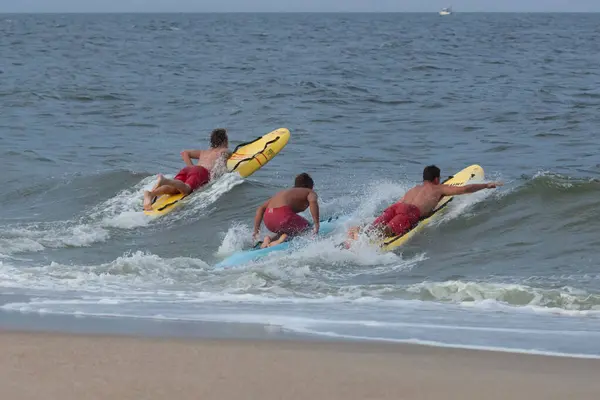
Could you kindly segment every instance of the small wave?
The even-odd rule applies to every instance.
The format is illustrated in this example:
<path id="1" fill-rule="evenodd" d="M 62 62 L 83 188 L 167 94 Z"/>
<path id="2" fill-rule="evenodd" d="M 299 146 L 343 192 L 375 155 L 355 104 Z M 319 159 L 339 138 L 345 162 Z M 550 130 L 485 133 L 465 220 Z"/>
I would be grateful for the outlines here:
<path id="1" fill-rule="evenodd" d="M 506 151 L 514 148 L 518 146 L 510 145 L 499 145 L 490 148 L 486 150 L 486 152 L 493 153 L 498 153 Z"/>
<path id="2" fill-rule="evenodd" d="M 413 344 L 425 346 L 461 349 L 490 351 L 512 353 L 558 357 L 564 357 L 590 359 L 600 359 L 600 354 L 571 353 L 565 352 L 536 350 L 534 349 L 524 349 L 516 347 L 483 346 L 443 342 L 444 341 L 437 341 L 413 339 L 399 339 L 371 336 L 363 336 L 347 334 L 339 334 L 332 332 L 325 332 L 313 329 L 303 328 L 299 329 L 289 329 L 299 333 L 312 334 L 318 336 L 342 339 L 371 341 Z"/>
<path id="3" fill-rule="evenodd" d="M 371 103 L 389 105 L 397 105 L 412 104 L 415 102 L 414 101 L 406 99 L 386 100 L 378 98 L 369 98 L 364 100 Z"/>
<path id="4" fill-rule="evenodd" d="M 172 221 L 186 219 L 192 217 L 196 218 L 201 212 L 214 204 L 225 194 L 235 187 L 243 183 L 244 179 L 237 174 L 233 173 L 227 173 L 211 182 L 203 189 L 196 192 L 191 196 L 189 196 L 185 208 L 178 210 L 178 212 L 167 215 Z"/>
<path id="5" fill-rule="evenodd" d="M 540 171 L 531 177 L 523 176 L 527 181 L 524 185 L 517 189 L 514 193 L 523 196 L 533 194 L 544 195 L 549 196 L 563 194 L 568 194 L 591 193 L 596 191 L 600 191 L 600 182 L 596 179 L 589 179 L 575 178 L 547 171 Z"/>
<path id="6" fill-rule="evenodd" d="M 533 136 L 536 137 L 550 138 L 561 137 L 565 137 L 568 135 L 558 133 L 546 132 L 542 133 L 539 133 Z"/>
<path id="7" fill-rule="evenodd" d="M 99 221 L 100 226 L 125 229 L 131 229 L 149 224 L 151 219 L 144 214 L 142 210 L 142 199 L 143 191 L 151 189 L 155 181 L 156 176 L 150 176 L 143 179 L 132 187 L 122 190 L 115 196 L 92 208 L 88 213 L 88 217 L 95 221 Z"/>
<path id="8" fill-rule="evenodd" d="M 122 124 L 118 126 L 131 127 L 151 128 L 155 128 L 159 126 L 157 125 L 152 123 L 144 122 L 129 122 L 124 124 Z"/>
<path id="9" fill-rule="evenodd" d="M 450 68 L 439 67 L 432 65 L 418 65 L 410 68 L 410 70 L 415 71 L 424 71 L 443 70 L 453 70 Z"/>
<path id="10" fill-rule="evenodd" d="M 44 248 L 83 247 L 88 247 L 94 243 L 106 241 L 110 234 L 103 228 L 83 223 L 73 225 L 71 222 L 58 222 L 28 224 L 3 228 L 0 232 L 2 240 L 5 244 L 5 250 L 8 249 L 9 253 L 14 254 L 21 252 L 40 251 Z"/>
<path id="11" fill-rule="evenodd" d="M 50 163 L 55 163 L 55 161 L 40 154 L 35 151 L 32 150 L 28 150 L 23 153 L 27 155 L 27 158 L 32 158 L 33 160 L 38 161 Z M 33 157 L 30 156 L 33 155 Z"/>
<path id="12" fill-rule="evenodd" d="M 425 301 L 435 301 L 450 302 L 464 305 L 477 303 L 481 306 L 491 305 L 490 300 L 510 306 L 520 307 L 525 306 L 535 306 L 539 309 L 545 309 L 552 313 L 556 310 L 571 311 L 579 311 L 596 310 L 600 312 L 600 294 L 592 294 L 581 291 L 575 291 L 571 288 L 553 289 L 540 289 L 523 285 L 476 282 L 450 281 L 446 282 L 425 282 L 405 288 L 407 293 L 416 295 L 417 299 Z"/>
<path id="13" fill-rule="evenodd" d="M 480 130 L 484 129 L 483 127 L 479 126 L 465 126 L 464 128 L 463 126 L 463 131 L 466 132 L 480 131 Z"/>
<path id="14" fill-rule="evenodd" d="M 64 93 L 58 93 L 58 95 L 61 99 L 74 101 L 81 102 L 106 101 L 113 101 L 130 100 L 125 96 L 111 93 L 107 94 L 96 94 L 87 92 L 83 93 L 72 93 L 68 91 Z"/>
<path id="15" fill-rule="evenodd" d="M 234 223 L 236 224 L 229 228 L 223 240 L 216 253 L 216 255 L 222 257 L 230 255 L 245 248 L 249 248 L 252 242 L 251 240 L 252 230 L 248 225 Z"/>
<path id="16" fill-rule="evenodd" d="M 0 239 L 0 254 L 9 255 L 20 253 L 33 252 L 37 252 L 42 251 L 46 248 L 43 245 L 36 241 L 28 238 L 22 238 L 18 239 Z"/>
<path id="17" fill-rule="evenodd" d="M 10 254 L 25 252 L 41 251 L 45 248 L 87 247 L 95 243 L 106 241 L 111 236 L 107 228 L 111 227 L 130 228 L 147 224 L 149 219 L 143 219 L 143 213 L 134 213 L 135 205 L 139 204 L 141 209 L 141 198 L 135 191 L 125 190 L 116 196 L 87 211 L 83 211 L 82 215 L 59 221 L 9 224 L 0 227 L 0 238 L 4 251 Z M 94 190 L 111 190 L 111 186 L 120 185 L 136 178 L 136 174 L 121 171 L 82 177 L 70 178 L 57 184 L 52 182 L 32 186 L 22 190 L 19 194 L 22 198 L 33 197 L 33 202 L 38 198 L 56 198 L 55 202 L 64 201 L 65 193 L 83 190 L 87 195 L 80 200 L 94 202 L 97 196 L 90 188 Z M 44 207 L 47 202 L 43 201 L 36 206 Z M 151 184 L 149 179 L 147 185 Z"/>
<path id="18" fill-rule="evenodd" d="M 131 253 L 127 253 L 111 262 L 97 265 L 69 265 L 52 262 L 48 265 L 39 267 L 16 267 L 6 264 L 0 264 L 0 277 L 3 287 L 42 290 L 50 290 L 56 293 L 80 290 L 87 292 L 110 292 L 114 294 L 118 294 L 143 292 L 149 290 L 156 294 L 156 285 L 159 281 L 168 292 L 168 286 L 174 284 L 181 288 L 185 286 L 186 282 L 198 282 L 200 277 L 204 276 L 208 266 L 203 260 L 182 257 L 170 259 L 163 259 L 153 254 L 138 251 Z M 177 297 L 176 292 L 169 295 Z"/>
<path id="19" fill-rule="evenodd" d="M 324 337 L 334 337 L 342 339 L 399 342 L 445 347 L 479 349 L 559 356 L 591 358 L 600 358 L 592 344 L 596 342 L 600 332 L 575 324 L 557 325 L 554 317 L 544 317 L 541 328 L 525 327 L 517 322 L 523 319 L 506 316 L 500 322 L 481 315 L 462 322 L 459 315 L 453 315 L 449 318 L 439 314 L 433 319 L 423 318 L 423 312 L 427 315 L 427 309 L 417 309 L 415 314 L 406 314 L 402 307 L 384 308 L 382 315 L 367 305 L 356 303 L 346 306 L 330 303 L 325 310 L 309 300 L 298 299 L 299 308 L 290 302 L 284 309 L 272 308 L 273 299 L 258 300 L 255 307 L 242 306 L 245 300 L 242 296 L 222 295 L 201 295 L 195 301 L 171 303 L 161 301 L 160 294 L 152 296 L 148 293 L 135 298 L 124 296 L 117 298 L 108 298 L 102 295 L 87 295 L 74 299 L 53 299 L 35 298 L 28 302 L 14 302 L 2 305 L 0 309 L 13 312 L 68 315 L 86 315 L 104 317 L 167 321 L 203 321 L 254 324 L 262 325 L 268 331 L 287 331 Z M 223 305 L 215 304 L 215 297 L 222 297 L 219 301 Z M 250 301 L 257 296 L 246 296 Z M 234 309 L 227 303 L 235 303 Z M 412 305 L 405 301 L 404 307 Z"/>
<path id="20" fill-rule="evenodd" d="M 576 98 L 593 99 L 600 99 L 600 93 L 581 92 L 579 93 L 575 94 L 572 96 Z"/>
<path id="21" fill-rule="evenodd" d="M 535 117 L 534 119 L 538 121 L 553 121 L 561 119 L 563 117 L 560 115 L 544 115 L 546 116 Z"/>
<path id="22" fill-rule="evenodd" d="M 386 207 L 401 198 L 412 186 L 410 183 L 398 183 L 390 181 L 380 181 L 371 182 L 361 193 L 351 194 L 343 198 L 352 197 L 356 198 L 352 203 L 358 203 L 356 208 L 353 213 L 353 217 L 360 218 L 374 217 L 376 212 L 381 209 Z"/>
<path id="23" fill-rule="evenodd" d="M 131 187 L 122 190 L 115 196 L 94 207 L 87 213 L 87 217 L 103 227 L 126 229 L 132 229 L 148 225 L 153 222 L 154 218 L 146 216 L 143 212 L 142 207 L 143 192 L 152 188 L 156 180 L 156 175 L 146 177 Z M 166 221 L 170 223 L 191 217 L 197 218 L 199 211 L 206 209 L 216 202 L 220 197 L 244 181 L 238 174 L 224 174 L 212 182 L 205 188 L 194 193 L 185 199 L 185 206 L 174 212 L 160 218 L 162 222 Z M 172 174 L 165 177 L 172 178 Z"/>

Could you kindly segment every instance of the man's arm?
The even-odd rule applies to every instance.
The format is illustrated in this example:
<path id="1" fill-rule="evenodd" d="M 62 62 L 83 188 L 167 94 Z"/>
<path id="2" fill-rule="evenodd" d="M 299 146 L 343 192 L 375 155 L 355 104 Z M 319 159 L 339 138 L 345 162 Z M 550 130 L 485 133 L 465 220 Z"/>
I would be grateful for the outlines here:
<path id="1" fill-rule="evenodd" d="M 308 194 L 307 199 L 309 203 L 310 212 L 313 219 L 314 225 L 314 232 L 315 234 L 319 232 L 320 225 L 319 214 L 319 210 L 318 197 L 316 193 L 317 192 L 312 191 Z"/>
<path id="2" fill-rule="evenodd" d="M 185 164 L 189 166 L 193 166 L 194 165 L 192 161 L 190 160 L 195 159 L 199 159 L 202 153 L 202 150 L 185 150 L 181 152 L 182 159 L 184 160 Z"/>
<path id="3" fill-rule="evenodd" d="M 255 240 L 257 235 L 258 235 L 265 211 L 269 202 L 269 200 L 268 200 L 258 208 L 255 215 L 254 228 L 253 237 Z"/>
<path id="4" fill-rule="evenodd" d="M 473 193 L 485 189 L 492 189 L 503 184 L 499 182 L 489 182 L 491 183 L 477 184 L 473 184 L 462 186 L 452 186 L 444 184 L 440 185 L 440 190 L 442 195 L 447 196 L 459 195 Z"/>

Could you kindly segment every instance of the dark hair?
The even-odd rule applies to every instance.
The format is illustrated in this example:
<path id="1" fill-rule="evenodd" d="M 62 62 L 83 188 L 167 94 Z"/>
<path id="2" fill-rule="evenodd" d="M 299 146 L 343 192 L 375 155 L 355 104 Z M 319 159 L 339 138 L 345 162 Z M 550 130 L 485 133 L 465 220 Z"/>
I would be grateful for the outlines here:
<path id="1" fill-rule="evenodd" d="M 312 189 L 314 185 L 313 179 L 306 173 L 300 173 L 295 179 L 295 187 L 300 188 L 305 188 Z"/>
<path id="2" fill-rule="evenodd" d="M 423 181 L 427 181 L 432 182 L 437 178 L 440 178 L 440 170 L 437 166 L 433 165 L 432 165 L 425 167 L 423 171 Z"/>
<path id="3" fill-rule="evenodd" d="M 217 128 L 219 129 L 214 129 L 211 134 L 210 140 L 211 146 L 212 148 L 216 148 L 220 147 L 228 141 L 228 138 L 226 130 L 221 128 Z"/>

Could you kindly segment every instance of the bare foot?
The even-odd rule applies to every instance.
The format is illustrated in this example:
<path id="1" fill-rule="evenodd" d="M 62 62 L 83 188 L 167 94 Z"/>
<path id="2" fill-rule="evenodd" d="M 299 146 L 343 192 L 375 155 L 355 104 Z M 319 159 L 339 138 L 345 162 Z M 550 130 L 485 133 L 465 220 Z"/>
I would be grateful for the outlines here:
<path id="1" fill-rule="evenodd" d="M 352 240 L 357 240 L 360 232 L 360 228 L 358 227 L 351 227 L 348 232 L 348 238 Z"/>
<path id="2" fill-rule="evenodd" d="M 271 240 L 269 247 L 275 246 L 280 244 L 284 242 L 287 239 L 288 235 L 286 234 L 282 234 L 275 240 Z"/>
<path id="3" fill-rule="evenodd" d="M 147 211 L 151 211 L 152 209 L 152 199 L 151 192 L 149 191 L 145 191 L 144 194 L 143 209 Z"/>
<path id="4" fill-rule="evenodd" d="M 162 174 L 158 174 L 156 182 L 152 189 L 152 191 L 156 190 L 160 185 L 160 183 L 162 179 Z"/>
<path id="5" fill-rule="evenodd" d="M 263 241 L 263 242 L 261 246 L 261 250 L 262 249 L 269 247 L 271 240 L 270 236 L 266 236 Z"/>
<path id="6" fill-rule="evenodd" d="M 354 241 L 358 240 L 360 232 L 360 227 L 356 226 L 357 227 L 351 227 L 348 231 L 347 240 L 339 245 L 338 246 L 345 249 L 350 249 L 351 246 Z"/>

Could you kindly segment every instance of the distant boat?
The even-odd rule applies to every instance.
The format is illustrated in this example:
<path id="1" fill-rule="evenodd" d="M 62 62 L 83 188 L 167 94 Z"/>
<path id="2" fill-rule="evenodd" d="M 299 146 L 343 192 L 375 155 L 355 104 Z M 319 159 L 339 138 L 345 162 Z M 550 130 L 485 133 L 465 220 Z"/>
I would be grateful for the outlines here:
<path id="1" fill-rule="evenodd" d="M 439 13 L 439 15 L 451 15 L 452 13 L 452 7 L 447 7 L 449 8 L 442 8 L 442 9 Z"/>

